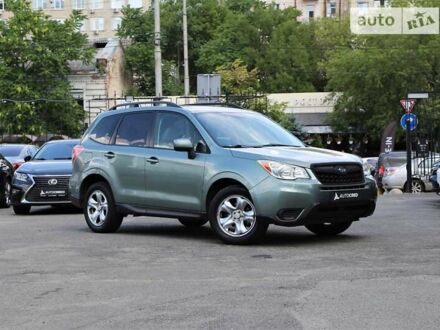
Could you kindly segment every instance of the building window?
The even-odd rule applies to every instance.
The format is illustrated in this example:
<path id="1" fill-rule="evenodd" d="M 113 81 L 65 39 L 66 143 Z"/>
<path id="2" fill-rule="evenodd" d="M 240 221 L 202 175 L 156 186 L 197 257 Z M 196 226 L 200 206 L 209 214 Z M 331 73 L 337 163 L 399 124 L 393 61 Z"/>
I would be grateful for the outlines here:
<path id="1" fill-rule="evenodd" d="M 314 18 L 314 11 L 315 7 L 314 4 L 307 4 L 305 10 L 305 14 L 306 20 L 310 20 Z"/>
<path id="2" fill-rule="evenodd" d="M 117 30 L 120 25 L 122 21 L 122 18 L 120 17 L 114 17 L 112 20 L 112 30 Z"/>
<path id="3" fill-rule="evenodd" d="M 328 2 L 327 5 L 327 17 L 335 17 L 336 15 L 336 2 L 334 1 L 330 2 Z"/>
<path id="4" fill-rule="evenodd" d="M 367 1 L 363 0 L 358 0 L 357 3 L 357 7 L 360 8 L 364 9 L 369 7 L 369 5 Z"/>
<path id="5" fill-rule="evenodd" d="M 124 5 L 124 0 L 112 0 L 111 3 L 111 8 L 114 9 L 121 9 Z"/>
<path id="6" fill-rule="evenodd" d="M 103 0 L 90 0 L 90 9 L 102 9 L 103 7 Z"/>
<path id="7" fill-rule="evenodd" d="M 72 3 L 73 9 L 78 10 L 85 9 L 85 0 L 72 0 Z"/>
<path id="8" fill-rule="evenodd" d="M 4 0 L 0 0 L 0 11 L 3 11 L 4 9 Z"/>
<path id="9" fill-rule="evenodd" d="M 48 4 L 46 0 L 33 0 L 32 4 L 33 8 L 33 9 L 37 10 L 41 10 L 46 9 L 48 8 Z"/>
<path id="10" fill-rule="evenodd" d="M 104 18 L 96 17 L 94 18 L 90 18 L 90 30 L 93 31 L 104 31 Z"/>
<path id="11" fill-rule="evenodd" d="M 53 0 L 52 4 L 52 8 L 55 9 L 64 9 L 64 0 Z"/>
<path id="12" fill-rule="evenodd" d="M 128 3 L 131 8 L 142 8 L 143 4 L 142 5 L 142 0 L 128 0 Z"/>

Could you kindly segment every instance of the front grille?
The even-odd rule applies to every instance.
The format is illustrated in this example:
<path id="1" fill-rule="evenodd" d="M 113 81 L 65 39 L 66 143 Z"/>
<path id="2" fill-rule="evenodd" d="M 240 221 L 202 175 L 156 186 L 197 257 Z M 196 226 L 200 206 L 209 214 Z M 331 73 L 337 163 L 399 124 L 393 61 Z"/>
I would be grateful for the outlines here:
<path id="1" fill-rule="evenodd" d="M 361 165 L 357 164 L 352 164 L 342 163 L 340 164 L 313 164 L 311 168 L 313 172 L 319 181 L 324 185 L 352 185 L 364 183 L 364 178 L 363 169 Z"/>
<path id="2" fill-rule="evenodd" d="M 60 202 L 69 201 L 67 191 L 68 193 L 68 188 L 70 176 L 37 176 L 33 178 L 35 184 L 29 191 L 26 195 L 26 200 L 29 202 L 50 202 Z M 55 179 L 57 184 L 49 184 L 49 181 Z M 66 192 L 63 194 L 60 192 Z"/>

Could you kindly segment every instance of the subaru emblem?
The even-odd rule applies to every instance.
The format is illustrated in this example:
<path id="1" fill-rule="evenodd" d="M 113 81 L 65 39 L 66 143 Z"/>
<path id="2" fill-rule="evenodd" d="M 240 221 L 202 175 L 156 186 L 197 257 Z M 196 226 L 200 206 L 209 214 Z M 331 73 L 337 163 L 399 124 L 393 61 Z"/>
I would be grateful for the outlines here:
<path id="1" fill-rule="evenodd" d="M 51 178 L 53 179 L 49 179 L 48 182 L 49 185 L 56 185 L 58 183 L 57 179 Z"/>
<path id="2" fill-rule="evenodd" d="M 337 173 L 341 175 L 343 175 L 347 173 L 347 169 L 344 167 L 339 166 L 339 167 L 336 168 Z"/>

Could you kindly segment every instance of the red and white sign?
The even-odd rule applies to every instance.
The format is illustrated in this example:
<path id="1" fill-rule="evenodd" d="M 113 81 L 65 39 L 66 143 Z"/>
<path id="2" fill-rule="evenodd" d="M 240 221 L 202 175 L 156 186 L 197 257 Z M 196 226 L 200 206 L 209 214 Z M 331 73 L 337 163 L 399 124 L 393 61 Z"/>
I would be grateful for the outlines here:
<path id="1" fill-rule="evenodd" d="M 411 113 L 415 105 L 416 101 L 415 99 L 403 99 L 399 101 L 403 109 L 407 114 Z"/>

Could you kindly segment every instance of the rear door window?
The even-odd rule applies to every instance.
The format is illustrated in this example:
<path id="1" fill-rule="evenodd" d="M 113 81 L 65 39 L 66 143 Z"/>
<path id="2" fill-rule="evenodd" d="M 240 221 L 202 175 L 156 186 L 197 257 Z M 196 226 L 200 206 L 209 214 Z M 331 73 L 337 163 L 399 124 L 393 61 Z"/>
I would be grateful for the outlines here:
<path id="1" fill-rule="evenodd" d="M 119 122 L 121 115 L 113 115 L 102 118 L 93 129 L 89 135 L 90 139 L 102 144 L 110 144 L 113 133 L 117 123 Z"/>
<path id="2" fill-rule="evenodd" d="M 117 130 L 115 141 L 115 145 L 124 145 L 129 146 L 144 147 L 148 146 L 149 142 L 149 137 L 151 133 L 153 125 L 154 119 L 155 114 L 150 112 L 143 112 L 139 113 L 134 113 L 125 115 L 120 124 Z"/>

